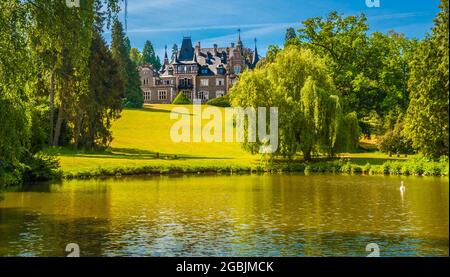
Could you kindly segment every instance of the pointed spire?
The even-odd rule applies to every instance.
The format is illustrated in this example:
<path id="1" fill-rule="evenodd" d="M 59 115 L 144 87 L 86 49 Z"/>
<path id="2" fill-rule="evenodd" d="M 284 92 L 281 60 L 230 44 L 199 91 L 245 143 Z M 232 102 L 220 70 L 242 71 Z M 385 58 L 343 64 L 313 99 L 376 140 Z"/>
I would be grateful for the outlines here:
<path id="1" fill-rule="evenodd" d="M 169 63 L 168 55 L 167 50 L 167 45 L 165 45 L 165 52 L 164 61 L 164 65 L 168 65 Z"/>
<path id="2" fill-rule="evenodd" d="M 241 38 L 241 30 L 240 28 L 236 31 L 238 31 L 238 39 L 237 46 L 242 48 L 243 46 L 243 44 Z"/>
<path id="3" fill-rule="evenodd" d="M 254 40 L 255 44 L 254 53 L 253 55 L 252 66 L 255 67 L 259 61 L 259 56 L 257 46 L 257 39 L 255 38 Z"/>

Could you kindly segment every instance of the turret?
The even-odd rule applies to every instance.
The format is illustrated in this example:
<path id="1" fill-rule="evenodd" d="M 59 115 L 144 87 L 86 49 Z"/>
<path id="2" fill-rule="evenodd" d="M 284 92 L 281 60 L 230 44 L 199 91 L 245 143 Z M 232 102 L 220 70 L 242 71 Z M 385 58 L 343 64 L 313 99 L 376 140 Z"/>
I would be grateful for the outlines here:
<path id="1" fill-rule="evenodd" d="M 260 59 L 259 60 L 259 56 L 257 46 L 257 40 L 256 38 L 254 39 L 255 45 L 253 56 L 252 63 L 252 68 L 255 68 Z"/>

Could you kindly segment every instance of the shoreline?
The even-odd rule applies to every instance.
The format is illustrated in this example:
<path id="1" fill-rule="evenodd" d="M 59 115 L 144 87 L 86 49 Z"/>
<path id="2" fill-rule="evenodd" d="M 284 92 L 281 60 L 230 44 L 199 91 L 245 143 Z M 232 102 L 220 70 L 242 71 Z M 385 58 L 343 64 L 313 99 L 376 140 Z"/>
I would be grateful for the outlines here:
<path id="1" fill-rule="evenodd" d="M 405 176 L 428 177 L 448 177 L 448 162 L 446 166 L 437 162 L 431 162 L 419 164 L 409 161 L 389 161 L 379 165 L 373 165 L 367 164 L 363 166 L 353 163 L 340 160 L 332 160 L 330 161 L 319 161 L 307 163 L 294 163 L 290 164 L 286 163 L 273 164 L 268 166 L 259 165 L 239 166 L 192 166 L 188 167 L 184 166 L 142 166 L 128 167 L 128 166 L 108 168 L 97 167 L 87 171 L 67 172 L 62 171 L 62 180 L 81 179 L 91 179 L 130 176 L 170 176 L 191 174 L 200 175 L 242 174 L 287 173 L 311 174 L 322 173 L 341 175 L 339 174 L 371 176 Z"/>

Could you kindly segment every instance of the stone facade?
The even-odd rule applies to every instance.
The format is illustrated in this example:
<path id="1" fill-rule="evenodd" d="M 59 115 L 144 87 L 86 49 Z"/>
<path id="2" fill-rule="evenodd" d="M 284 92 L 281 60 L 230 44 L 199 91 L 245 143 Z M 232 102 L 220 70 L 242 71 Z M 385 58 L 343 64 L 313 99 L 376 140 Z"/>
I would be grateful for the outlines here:
<path id="1" fill-rule="evenodd" d="M 169 61 L 166 49 L 163 67 L 159 72 L 155 71 L 151 65 L 144 65 L 139 68 L 141 83 L 141 87 L 143 94 L 145 103 L 157 103 L 166 104 L 171 103 L 180 92 L 184 93 L 191 101 L 200 100 L 204 103 L 213 98 L 226 95 L 238 76 L 245 70 L 254 68 L 259 60 L 258 52 L 256 46 L 256 39 L 254 51 L 244 47 L 239 35 L 237 43 L 231 43 L 229 47 L 220 48 L 216 45 L 212 48 L 202 48 L 199 42 L 194 48 L 190 37 L 184 37 L 181 48 L 172 61 Z"/>

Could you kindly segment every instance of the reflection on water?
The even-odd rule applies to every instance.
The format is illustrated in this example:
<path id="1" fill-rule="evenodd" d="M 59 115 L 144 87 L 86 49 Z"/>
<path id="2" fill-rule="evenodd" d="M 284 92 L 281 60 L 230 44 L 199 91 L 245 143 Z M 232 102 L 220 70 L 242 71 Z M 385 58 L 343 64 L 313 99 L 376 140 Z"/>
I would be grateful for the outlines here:
<path id="1" fill-rule="evenodd" d="M 380 246 L 381 256 L 449 256 L 449 237 L 448 233 L 449 209 L 448 178 L 404 178 L 407 189 L 403 196 L 399 192 L 400 177 L 378 177 L 322 175 L 312 176 L 290 175 L 253 175 L 249 176 L 155 177 L 112 180 L 71 181 L 60 184 L 32 186 L 15 192 L 5 192 L 0 203 L 0 256 L 63 256 L 65 247 L 69 243 L 78 243 L 83 256 L 360 256 L 366 256 L 365 248 L 368 243 L 376 243 Z"/>

